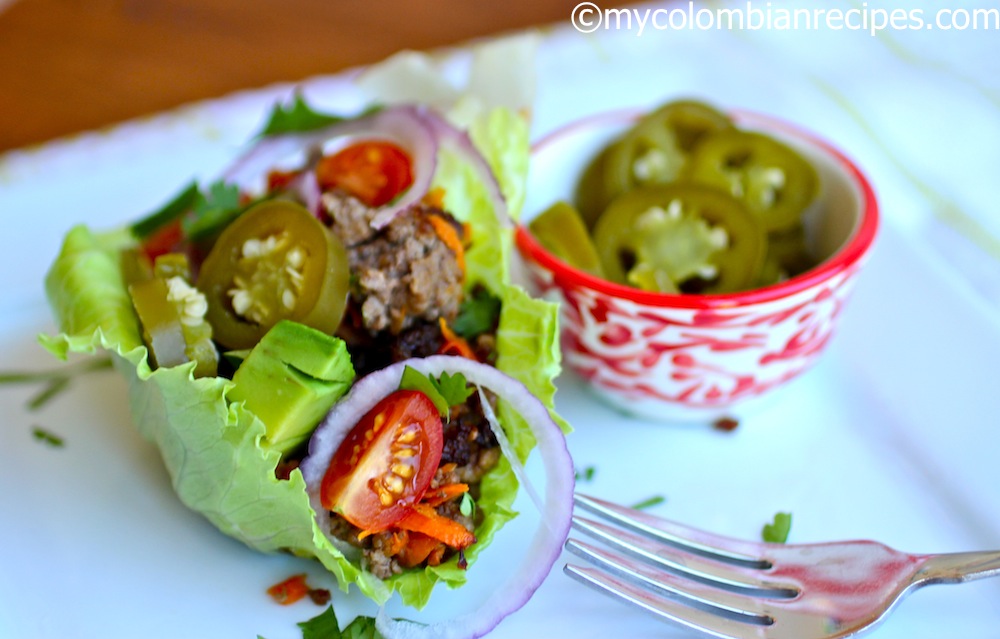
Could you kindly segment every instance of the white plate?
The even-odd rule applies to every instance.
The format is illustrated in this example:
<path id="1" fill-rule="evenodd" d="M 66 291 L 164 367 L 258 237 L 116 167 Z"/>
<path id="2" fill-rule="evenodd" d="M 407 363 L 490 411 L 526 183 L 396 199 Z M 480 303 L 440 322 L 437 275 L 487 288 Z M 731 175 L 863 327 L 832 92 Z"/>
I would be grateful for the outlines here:
<path id="1" fill-rule="evenodd" d="M 558 409 L 577 430 L 568 440 L 578 468 L 596 468 L 581 490 L 628 503 L 659 494 L 667 499 L 652 512 L 726 534 L 754 539 L 777 510 L 793 512 L 792 542 L 872 537 L 905 551 L 929 552 L 1000 548 L 1000 499 L 996 453 L 1000 327 L 995 314 L 936 255 L 913 241 L 912 224 L 889 211 L 914 194 L 891 180 L 885 159 L 864 144 L 838 111 L 794 110 L 791 105 L 823 106 L 818 94 L 791 93 L 769 73 L 747 78 L 750 62 L 712 56 L 712 51 L 746 49 L 752 59 L 775 62 L 767 44 L 729 35 L 678 34 L 657 44 L 624 38 L 587 39 L 562 31 L 550 36 L 541 52 L 538 133 L 585 113 L 682 94 L 700 94 L 728 105 L 772 112 L 828 134 L 889 185 L 881 194 L 887 222 L 828 355 L 767 410 L 745 420 L 734 433 L 667 427 L 625 418 L 596 402 L 569 375 L 559 380 Z M 25 408 L 38 386 L 1 386 L 4 442 L 0 449 L 2 533 L 0 548 L 0 637 L 109 639 L 185 637 L 299 639 L 297 624 L 322 611 L 308 601 L 280 608 L 263 591 L 292 573 L 307 572 L 313 585 L 335 588 L 319 566 L 297 558 L 257 554 L 222 535 L 176 500 L 154 448 L 138 436 L 127 413 L 124 383 L 110 371 L 77 378 L 68 391 L 36 413 Z M 1 370 L 48 369 L 58 365 L 35 343 L 36 334 L 54 330 L 40 286 L 64 230 L 78 221 L 100 228 L 119 224 L 155 206 L 193 175 L 211 176 L 258 124 L 266 104 L 288 87 L 274 87 L 2 158 L 0 165 L 0 209 L 6 229 L 0 241 Z M 562 560 L 526 607 L 503 622 L 490 637 L 561 636 L 690 636 L 592 592 L 561 574 Z M 908 597 L 873 638 L 953 637 L 987 639 L 1000 627 L 999 582 L 928 588 Z M 310 82 L 305 89 L 322 105 L 351 109 L 358 100 L 344 80 L 327 78 Z M 686 46 L 693 65 L 667 70 L 649 54 L 658 49 L 670 54 Z M 65 438 L 59 449 L 33 439 L 34 425 Z M 498 542 L 495 554 L 518 544 L 510 539 Z"/>

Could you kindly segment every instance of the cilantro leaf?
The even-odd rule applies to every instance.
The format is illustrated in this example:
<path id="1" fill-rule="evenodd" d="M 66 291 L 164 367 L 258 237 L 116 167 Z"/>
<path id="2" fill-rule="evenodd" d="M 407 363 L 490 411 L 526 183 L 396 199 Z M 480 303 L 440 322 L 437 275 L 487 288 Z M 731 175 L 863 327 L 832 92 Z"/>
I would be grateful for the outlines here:
<path id="1" fill-rule="evenodd" d="M 465 338 L 471 338 L 492 329 L 497 323 L 501 307 L 500 299 L 485 291 L 480 291 L 463 301 L 460 307 L 459 312 L 452 324 L 452 328 L 456 333 Z"/>
<path id="2" fill-rule="evenodd" d="M 474 391 L 473 389 L 469 387 L 465 378 L 460 372 L 450 376 L 446 371 L 437 380 L 431 379 L 437 389 L 447 402 L 449 406 L 455 406 L 463 404 Z"/>
<path id="3" fill-rule="evenodd" d="M 774 517 L 773 523 L 765 524 L 762 530 L 762 540 L 769 543 L 786 543 L 790 530 L 792 517 L 790 513 L 782 512 L 777 512 Z"/>
<path id="4" fill-rule="evenodd" d="M 437 408 L 443 418 L 448 419 L 450 407 L 463 404 L 474 391 L 473 389 L 468 387 L 467 381 L 461 373 L 450 375 L 446 372 L 436 379 L 430 375 L 426 375 L 406 365 L 399 386 L 400 390 L 413 390 L 421 392 L 428 396 Z"/>
<path id="5" fill-rule="evenodd" d="M 575 473 L 575 480 L 579 482 L 580 481 L 592 481 L 596 473 L 596 466 L 588 466 L 581 470 L 577 470 Z"/>
<path id="6" fill-rule="evenodd" d="M 130 228 L 133 235 L 139 239 L 145 239 L 166 224 L 172 221 L 192 208 L 199 195 L 197 182 L 192 181 L 160 208 L 134 223 Z"/>
<path id="7" fill-rule="evenodd" d="M 383 639 L 382 635 L 378 632 L 375 626 L 375 621 L 374 617 L 360 616 L 354 619 L 341 633 L 342 639 Z"/>
<path id="8" fill-rule="evenodd" d="M 399 387 L 402 390 L 412 390 L 421 392 L 428 396 L 437 408 L 443 417 L 447 417 L 449 410 L 449 404 L 445 397 L 440 393 L 430 377 L 408 366 L 406 366 L 402 375 Z"/>
<path id="9" fill-rule="evenodd" d="M 290 104 L 279 103 L 275 105 L 263 129 L 259 135 L 263 137 L 310 131 L 343 121 L 343 117 L 319 112 L 310 107 L 300 93 L 296 92 Z"/>
<path id="10" fill-rule="evenodd" d="M 323 613 L 307 621 L 297 624 L 302 630 L 302 639 L 382 639 L 381 634 L 375 629 L 375 619 L 371 617 L 357 617 L 341 631 L 333 607 L 329 606 Z"/>
<path id="11" fill-rule="evenodd" d="M 182 229 L 185 235 L 195 240 L 209 236 L 229 223 L 243 211 L 245 207 L 240 203 L 240 191 L 238 186 L 221 181 L 217 181 L 209 186 L 207 193 L 199 192 L 193 204 L 193 216 L 182 220 Z"/>
<path id="12" fill-rule="evenodd" d="M 303 639 L 336 639 L 342 636 L 340 632 L 339 624 L 331 604 L 323 613 L 306 621 L 297 624 L 302 630 L 302 635 Z"/>

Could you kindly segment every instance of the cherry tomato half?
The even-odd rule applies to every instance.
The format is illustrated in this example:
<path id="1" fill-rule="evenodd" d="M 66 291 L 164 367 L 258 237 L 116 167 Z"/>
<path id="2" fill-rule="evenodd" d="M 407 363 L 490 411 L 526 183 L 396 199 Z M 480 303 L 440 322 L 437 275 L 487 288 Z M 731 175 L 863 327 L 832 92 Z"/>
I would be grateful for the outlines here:
<path id="1" fill-rule="evenodd" d="M 388 203 L 412 185 L 413 177 L 410 157 L 401 147 L 388 141 L 370 140 L 352 144 L 332 155 L 321 158 L 316 167 L 317 180 L 322 189 L 340 188 L 352 195 L 368 206 L 377 207 Z"/>
<path id="2" fill-rule="evenodd" d="M 400 390 L 389 395 L 366 414 L 346 437 L 334 455 L 320 487 L 320 496 L 323 507 L 340 514 L 349 522 L 365 531 L 374 532 L 384 530 L 404 517 L 421 498 L 431 482 L 440 462 L 443 444 L 442 427 L 439 410 L 425 394 L 418 391 Z"/>

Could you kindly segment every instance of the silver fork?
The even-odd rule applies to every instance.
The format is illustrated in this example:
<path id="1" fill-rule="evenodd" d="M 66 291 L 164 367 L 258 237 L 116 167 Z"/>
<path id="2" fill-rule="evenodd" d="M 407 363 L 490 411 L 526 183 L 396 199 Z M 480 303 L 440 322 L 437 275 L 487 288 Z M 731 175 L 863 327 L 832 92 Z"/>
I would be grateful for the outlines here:
<path id="1" fill-rule="evenodd" d="M 572 538 L 566 542 L 566 549 L 595 565 L 589 566 L 566 565 L 564 571 L 575 579 L 671 621 L 717 637 L 736 639 L 832 639 L 852 636 L 881 622 L 902 596 L 923 585 L 942 583 L 957 583 L 1000 574 L 1000 551 L 923 555 L 904 554 L 872 540 L 793 545 L 748 542 L 712 534 L 578 493 L 575 497 L 576 510 L 595 514 L 615 525 L 574 516 L 573 529 L 599 540 L 605 548 Z"/>

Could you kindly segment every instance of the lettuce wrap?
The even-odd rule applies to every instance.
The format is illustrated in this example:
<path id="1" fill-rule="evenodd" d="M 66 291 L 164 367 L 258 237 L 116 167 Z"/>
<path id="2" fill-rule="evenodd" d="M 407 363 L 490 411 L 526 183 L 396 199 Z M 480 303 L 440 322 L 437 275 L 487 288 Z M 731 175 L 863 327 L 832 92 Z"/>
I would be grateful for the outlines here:
<path id="1" fill-rule="evenodd" d="M 352 584 L 380 604 L 397 590 L 405 604 L 420 608 L 427 602 L 433 587 L 441 581 L 452 587 L 464 584 L 469 573 L 453 558 L 437 566 L 413 569 L 381 581 L 337 549 L 318 524 L 300 471 L 294 468 L 284 480 L 275 475 L 283 454 L 267 444 L 265 422 L 236 397 L 239 383 L 225 376 L 195 374 L 196 362 L 156 367 L 150 358 L 141 325 L 133 305 L 121 254 L 142 244 L 134 227 L 99 232 L 82 225 L 70 230 L 45 280 L 46 292 L 61 333 L 40 338 L 41 343 L 60 359 L 74 353 L 108 352 L 127 382 L 132 420 L 143 436 L 158 447 L 178 498 L 226 534 L 261 552 L 283 551 L 319 560 L 336 578 L 344 591 Z M 541 401 L 564 430 L 552 408 L 559 365 L 556 307 L 532 298 L 511 282 L 507 271 L 512 249 L 512 220 L 520 212 L 528 164 L 528 127 L 523 117 L 507 107 L 479 111 L 468 126 L 468 136 L 491 169 L 496 182 L 491 184 L 456 145 L 441 145 L 431 185 L 444 191 L 444 208 L 472 230 L 473 240 L 466 253 L 466 292 L 485 290 L 500 300 L 494 366 L 520 382 Z M 512 506 L 519 487 L 509 459 L 505 457 L 483 478 L 477 507 L 485 516 L 474 531 L 478 541 L 464 553 L 470 567 L 499 529 L 515 515 Z M 349 391 L 356 375 L 346 348 L 341 343 L 321 371 L 294 371 L 305 385 L 323 390 L 333 401 Z M 517 460 L 523 462 L 536 441 L 524 418 L 501 399 L 496 413 Z M 507 212 L 497 211 L 497 187 Z"/>

